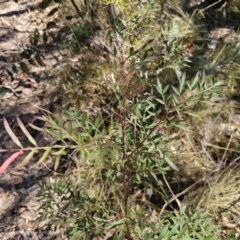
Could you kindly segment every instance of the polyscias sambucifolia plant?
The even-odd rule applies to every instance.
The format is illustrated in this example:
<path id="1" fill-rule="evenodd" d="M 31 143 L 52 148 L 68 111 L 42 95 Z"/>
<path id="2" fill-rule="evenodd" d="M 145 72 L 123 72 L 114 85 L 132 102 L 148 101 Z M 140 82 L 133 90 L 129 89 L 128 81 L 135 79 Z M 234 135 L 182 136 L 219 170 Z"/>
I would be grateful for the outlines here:
<path id="1" fill-rule="evenodd" d="M 155 6 L 152 1 L 148 1 L 131 14 L 124 5 L 119 4 L 122 13 L 119 17 L 115 16 L 107 30 L 108 38 L 106 54 L 106 63 L 108 71 L 98 77 L 107 80 L 101 82 L 103 88 L 113 95 L 117 101 L 117 107 L 108 109 L 104 113 L 100 111 L 95 117 L 83 112 L 78 106 L 74 111 L 64 110 L 57 118 L 53 113 L 37 118 L 45 122 L 45 128 L 40 128 L 31 124 L 34 129 L 45 132 L 53 136 L 59 144 L 39 148 L 19 119 L 19 125 L 34 147 L 25 149 L 11 130 L 5 120 L 5 128 L 13 140 L 21 149 L 11 160 L 26 151 L 30 152 L 20 165 L 27 164 L 36 152 L 40 150 L 44 152 L 38 163 L 42 163 L 51 155 L 55 160 L 54 170 L 57 171 L 60 161 L 68 154 L 67 161 L 71 161 L 75 164 L 75 168 L 53 184 L 42 182 L 39 194 L 42 203 L 41 208 L 40 220 L 49 219 L 48 226 L 66 226 L 70 231 L 71 239 L 93 239 L 99 237 L 118 239 L 180 239 L 186 237 L 193 239 L 197 236 L 203 239 L 215 239 L 215 227 L 208 228 L 211 223 L 204 214 L 196 213 L 199 218 L 186 218 L 184 211 L 176 212 L 175 216 L 159 215 L 157 222 L 152 223 L 149 208 L 158 209 L 146 201 L 139 202 L 132 196 L 140 189 L 147 195 L 158 194 L 165 202 L 170 198 L 165 192 L 166 184 L 163 177 L 171 170 L 178 171 L 178 167 L 170 157 L 166 145 L 168 138 L 168 132 L 177 129 L 188 130 L 184 123 L 184 117 L 193 115 L 191 110 L 198 104 L 213 104 L 212 96 L 221 92 L 222 83 L 213 79 L 207 79 L 204 72 L 198 72 L 193 80 L 188 80 L 185 73 L 180 77 L 169 82 L 164 82 L 163 70 L 168 69 L 173 70 L 184 67 L 190 62 L 190 58 L 185 53 L 184 42 L 179 35 L 177 28 L 177 23 L 182 21 L 179 17 L 165 28 L 163 40 L 158 36 L 148 37 L 147 31 L 154 21 L 154 17 L 148 14 L 149 9 Z M 129 1 L 132 5 L 136 7 L 135 1 Z M 172 226 L 166 223 L 169 217 Z M 181 223 L 175 219 L 183 219 Z M 169 29 L 169 36 L 165 33 Z M 189 227 L 191 224 L 197 228 Z"/>

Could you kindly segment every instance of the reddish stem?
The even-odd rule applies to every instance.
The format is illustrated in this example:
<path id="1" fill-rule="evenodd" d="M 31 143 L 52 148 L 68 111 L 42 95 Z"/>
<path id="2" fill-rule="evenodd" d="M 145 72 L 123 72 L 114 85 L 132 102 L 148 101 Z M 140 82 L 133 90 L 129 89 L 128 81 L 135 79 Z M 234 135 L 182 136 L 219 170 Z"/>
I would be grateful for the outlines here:
<path id="1" fill-rule="evenodd" d="M 0 174 L 4 173 L 8 167 L 18 156 L 23 154 L 24 153 L 22 149 L 21 150 L 15 153 L 4 162 L 0 168 Z"/>

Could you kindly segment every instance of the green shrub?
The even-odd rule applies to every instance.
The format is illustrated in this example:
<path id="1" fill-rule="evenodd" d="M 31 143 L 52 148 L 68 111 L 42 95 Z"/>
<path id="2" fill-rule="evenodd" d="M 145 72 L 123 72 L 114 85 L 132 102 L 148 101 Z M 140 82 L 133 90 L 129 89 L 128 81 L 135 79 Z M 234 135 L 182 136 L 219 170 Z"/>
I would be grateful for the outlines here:
<path id="1" fill-rule="evenodd" d="M 64 109 L 57 115 L 51 114 L 38 118 L 45 122 L 44 130 L 32 125 L 33 128 L 50 133 L 59 144 L 42 148 L 44 153 L 38 162 L 43 163 L 51 153 L 56 162 L 53 170 L 57 171 L 60 161 L 67 155 L 66 161 L 71 161 L 75 168 L 71 173 L 67 173 L 59 180 L 54 183 L 42 183 L 39 196 L 42 200 L 40 219 L 49 219 L 49 226 L 63 226 L 70 231 L 71 239 L 92 239 L 96 238 L 115 239 L 215 239 L 215 227 L 204 212 L 187 213 L 182 209 L 173 213 L 163 214 L 160 210 L 164 204 L 155 205 L 150 201 L 153 194 L 157 195 L 162 202 L 167 202 L 174 195 L 165 177 L 171 170 L 178 171 L 177 164 L 170 157 L 167 146 L 171 133 L 181 130 L 188 131 L 187 127 L 184 123 L 184 119 L 194 116 L 193 109 L 200 104 L 213 104 L 212 96 L 221 92 L 222 83 L 213 79 L 207 79 L 204 72 L 198 72 L 193 80 L 188 79 L 183 69 L 190 64 L 191 55 L 187 54 L 185 45 L 188 37 L 194 38 L 195 34 L 190 18 L 180 12 L 175 16 L 169 11 L 169 19 L 158 22 L 156 9 L 160 6 L 154 1 L 146 1 L 140 4 L 136 1 L 128 1 L 131 7 L 126 7 L 121 0 L 119 4 L 110 2 L 106 5 L 100 3 L 99 8 L 112 7 L 119 7 L 119 15 L 109 15 L 113 18 L 106 29 L 106 38 L 104 44 L 99 43 L 95 38 L 91 39 L 92 47 L 97 48 L 97 55 L 92 49 L 80 48 L 81 55 L 91 51 L 91 63 L 97 68 L 91 71 L 86 80 L 86 91 L 89 84 L 101 90 L 99 99 L 107 94 L 110 103 L 98 109 L 95 114 L 85 112 L 78 100 L 71 102 L 75 109 Z M 84 40 L 88 44 L 90 35 L 84 30 L 79 32 L 78 28 L 73 28 L 78 40 Z M 40 149 L 33 143 L 36 147 L 32 148 L 26 163 L 35 152 Z M 175 71 L 182 71 L 181 76 L 164 75 Z M 90 66 L 85 71 L 80 77 L 86 77 Z M 80 86 L 72 84 L 71 87 L 78 90 Z M 140 190 L 141 199 L 135 197 Z M 77 80 L 74 84 L 83 83 Z M 157 219 L 152 220 L 154 213 Z M 176 204 L 180 201 L 175 198 Z"/>

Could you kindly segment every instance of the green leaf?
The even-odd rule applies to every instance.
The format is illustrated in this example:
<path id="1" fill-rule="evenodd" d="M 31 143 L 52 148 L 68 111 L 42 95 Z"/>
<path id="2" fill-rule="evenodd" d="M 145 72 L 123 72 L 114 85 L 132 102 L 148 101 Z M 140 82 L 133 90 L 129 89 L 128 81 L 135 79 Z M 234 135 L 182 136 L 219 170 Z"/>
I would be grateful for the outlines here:
<path id="1" fill-rule="evenodd" d="M 35 59 L 40 66 L 45 66 L 45 64 L 42 60 L 40 54 L 35 54 Z"/>
<path id="2" fill-rule="evenodd" d="M 187 223 L 184 223 L 182 228 L 178 234 L 177 238 L 178 236 L 178 239 L 182 239 L 181 238 L 184 234 L 188 228 L 188 227 Z"/>
<path id="3" fill-rule="evenodd" d="M 159 180 L 159 179 L 154 172 L 150 171 L 150 173 L 157 183 L 162 186 L 163 185 L 161 180 Z"/>
<path id="4" fill-rule="evenodd" d="M 163 90 L 163 94 L 165 94 L 168 90 L 170 85 L 166 85 Z"/>
<path id="5" fill-rule="evenodd" d="M 93 218 L 98 221 L 101 222 L 107 222 L 107 220 L 105 220 L 105 219 L 94 216 Z"/>
<path id="6" fill-rule="evenodd" d="M 8 123 L 6 119 L 4 117 L 4 121 L 3 121 L 5 129 L 6 130 L 8 134 L 11 138 L 14 143 L 21 148 L 23 148 L 23 147 L 20 142 L 19 140 L 13 132 Z"/>
<path id="7" fill-rule="evenodd" d="M 167 223 L 165 226 L 161 231 L 160 235 L 158 236 L 158 240 L 168 239 L 167 238 L 167 234 L 169 227 L 169 226 Z"/>
<path id="8" fill-rule="evenodd" d="M 48 40 L 48 35 L 46 30 L 44 30 L 42 38 L 43 38 L 43 41 L 45 45 L 47 44 Z"/>
<path id="9" fill-rule="evenodd" d="M 54 131 L 54 130 L 50 128 L 46 128 L 45 131 L 46 132 L 54 137 L 59 138 L 59 134 Z"/>
<path id="10" fill-rule="evenodd" d="M 20 64 L 20 67 L 25 74 L 30 75 L 29 69 L 26 64 L 27 63 L 22 62 L 18 63 Z"/>
<path id="11" fill-rule="evenodd" d="M 49 154 L 51 150 L 51 147 L 48 147 L 44 148 L 45 152 L 44 153 L 37 163 L 38 164 L 43 163 L 45 161 Z"/>
<path id="12" fill-rule="evenodd" d="M 115 45 L 114 44 L 113 55 L 116 56 L 117 56 L 117 49 Z"/>
<path id="13" fill-rule="evenodd" d="M 85 159 L 86 155 L 86 151 L 84 151 L 84 149 L 79 150 L 81 151 L 81 160 L 83 161 Z"/>
<path id="14" fill-rule="evenodd" d="M 57 125 L 61 128 L 63 128 L 63 120 L 62 116 L 59 116 L 58 119 L 58 124 Z"/>
<path id="15" fill-rule="evenodd" d="M 141 178 L 139 174 L 137 172 L 136 176 L 136 180 L 137 178 L 138 183 L 141 183 Z"/>
<path id="16" fill-rule="evenodd" d="M 196 114 L 191 112 L 192 113 L 188 112 L 184 112 L 185 114 L 195 117 L 200 117 L 200 116 Z"/>
<path id="17" fill-rule="evenodd" d="M 121 218 L 120 220 L 116 221 L 114 221 L 111 225 L 106 228 L 107 229 L 111 229 L 117 226 L 124 224 L 127 220 L 127 218 Z"/>
<path id="18" fill-rule="evenodd" d="M 227 85 L 222 81 L 216 81 L 218 82 L 214 83 L 213 87 L 214 85 L 214 87 L 221 86 Z"/>
<path id="19" fill-rule="evenodd" d="M 169 95 L 166 99 L 166 103 L 170 102 L 172 100 L 173 96 L 171 95 Z"/>
<path id="20" fill-rule="evenodd" d="M 183 76 L 179 79 L 180 83 L 180 88 L 179 91 L 181 95 L 184 91 L 184 89 L 186 81 L 186 72 L 185 72 L 181 75 Z"/>
<path id="21" fill-rule="evenodd" d="M 82 136 L 80 132 L 77 136 L 77 140 L 78 144 L 82 144 L 83 142 Z"/>
<path id="22" fill-rule="evenodd" d="M 131 61 L 130 65 L 130 69 L 133 70 L 135 69 L 135 60 L 134 57 Z"/>
<path id="23" fill-rule="evenodd" d="M 84 113 L 81 119 L 82 126 L 83 125 L 84 125 L 88 119 L 87 113 Z"/>
<path id="24" fill-rule="evenodd" d="M 34 149 L 30 152 L 29 153 L 20 164 L 15 167 L 18 169 L 20 169 L 24 166 L 31 160 L 34 155 L 34 154 L 38 152 L 36 149 Z"/>
<path id="25" fill-rule="evenodd" d="M 104 147 L 104 146 L 105 145 L 101 146 L 99 154 L 100 157 L 103 158 L 107 157 L 107 155 L 110 156 L 108 155 L 111 151 L 109 150 L 113 150 L 112 149 L 108 147 Z"/>
<path id="26" fill-rule="evenodd" d="M 157 101 L 163 105 L 165 105 L 165 102 L 164 101 L 160 99 L 156 99 L 156 101 Z"/>
<path id="27" fill-rule="evenodd" d="M 60 163 L 60 157 L 62 156 L 59 155 L 57 156 L 56 157 L 54 167 L 54 171 L 56 171 Z"/>
<path id="28" fill-rule="evenodd" d="M 175 224 L 172 229 L 168 235 L 168 237 L 170 240 L 172 236 L 175 235 L 175 234 L 177 231 L 180 225 L 179 221 L 178 223 Z"/>
<path id="29" fill-rule="evenodd" d="M 91 126 L 89 126 L 88 129 L 88 134 L 91 135 L 92 135 L 93 131 L 93 127 Z"/>
<path id="30" fill-rule="evenodd" d="M 45 131 L 43 129 L 36 126 L 30 123 L 28 123 L 29 126 L 38 131 L 42 131 L 40 132 Z"/>
<path id="31" fill-rule="evenodd" d="M 191 91 L 195 89 L 199 80 L 199 73 L 197 73 L 194 79 L 194 80 L 191 85 L 190 88 Z"/>
<path id="32" fill-rule="evenodd" d="M 157 89 L 160 94 L 164 93 L 163 92 L 162 85 L 162 82 L 161 84 L 158 78 L 157 81 Z"/>
<path id="33" fill-rule="evenodd" d="M 38 29 L 35 29 L 34 34 L 30 41 L 33 46 L 37 46 L 39 42 L 40 37 L 40 33 L 39 33 Z"/>
<path id="34" fill-rule="evenodd" d="M 118 69 L 118 64 L 116 60 L 114 58 L 113 63 L 113 65 L 115 69 Z"/>
<path id="35" fill-rule="evenodd" d="M 36 7 L 43 9 L 46 9 L 52 2 L 48 0 L 43 0 L 39 3 L 38 4 Z"/>
<path id="36" fill-rule="evenodd" d="M 56 13 L 59 9 L 59 7 L 56 7 L 52 9 L 47 15 L 48 17 L 51 16 Z"/>
<path id="37" fill-rule="evenodd" d="M 69 135 L 72 135 L 73 133 L 73 129 L 72 122 L 69 122 L 68 125 L 68 130 L 67 131 Z"/>
<path id="38" fill-rule="evenodd" d="M 175 94 L 172 95 L 174 100 L 177 104 L 179 104 L 179 100 L 177 96 Z"/>
<path id="39" fill-rule="evenodd" d="M 148 151 L 149 153 L 154 151 L 155 147 L 156 148 L 155 144 L 153 144 L 149 147 Z"/>
<path id="40" fill-rule="evenodd" d="M 98 129 L 101 121 L 101 117 L 99 116 L 95 119 L 94 126 L 97 130 Z"/>
<path id="41" fill-rule="evenodd" d="M 78 104 L 75 108 L 73 116 L 75 117 L 79 117 L 80 113 L 80 107 Z"/>
<path id="42" fill-rule="evenodd" d="M 19 126 L 27 138 L 29 142 L 33 144 L 33 145 L 37 147 L 37 143 L 36 142 L 25 127 L 21 120 L 17 117 L 17 121 Z"/>
<path id="43" fill-rule="evenodd" d="M 130 47 L 129 54 L 131 56 L 132 56 L 134 52 L 134 48 L 132 47 Z"/>
<path id="44" fill-rule="evenodd" d="M 155 56 L 151 56 L 149 57 L 148 57 L 141 62 L 139 63 L 142 64 L 148 63 L 155 59 Z"/>
<path id="45" fill-rule="evenodd" d="M 171 124 L 174 125 L 176 127 L 181 129 L 185 131 L 190 131 L 189 128 L 188 129 L 186 125 L 179 124 L 173 123 Z"/>
<path id="46" fill-rule="evenodd" d="M 78 220 L 76 218 L 67 218 L 66 223 L 74 223 Z"/>
<path id="47" fill-rule="evenodd" d="M 180 93 L 177 88 L 176 89 L 173 85 L 172 88 L 177 95 L 180 95 Z"/>
<path id="48" fill-rule="evenodd" d="M 27 59 L 31 58 L 32 54 L 34 53 L 33 50 L 32 50 L 28 48 L 24 50 L 20 53 L 21 60 L 22 59 Z"/>
<path id="49" fill-rule="evenodd" d="M 61 156 L 62 154 L 66 154 L 65 149 L 65 147 L 61 147 L 63 148 L 58 151 L 53 153 L 52 154 L 52 155 L 57 156 Z"/>
<path id="50" fill-rule="evenodd" d="M 170 167 L 176 171 L 179 171 L 178 167 L 165 155 L 164 157 L 165 161 L 169 164 Z"/>
<path id="51" fill-rule="evenodd" d="M 1 87 L 0 90 L 0 98 L 4 97 L 9 91 L 9 89 L 4 87 Z"/>

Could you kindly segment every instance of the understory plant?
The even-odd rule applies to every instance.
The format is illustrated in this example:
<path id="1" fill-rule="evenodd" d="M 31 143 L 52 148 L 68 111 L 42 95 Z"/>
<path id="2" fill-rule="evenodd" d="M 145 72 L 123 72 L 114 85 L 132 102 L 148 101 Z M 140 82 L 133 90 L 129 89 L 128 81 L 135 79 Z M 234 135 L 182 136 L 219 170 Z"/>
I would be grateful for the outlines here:
<path id="1" fill-rule="evenodd" d="M 111 97 L 109 104 L 101 108 L 94 114 L 85 111 L 80 104 L 75 104 L 75 108 L 64 109 L 58 114 L 46 114 L 38 119 L 45 122 L 44 129 L 31 124 L 32 128 L 49 134 L 56 140 L 56 144 L 52 146 L 39 147 L 27 130 L 19 120 L 19 125 L 34 147 L 30 148 L 23 148 L 6 122 L 5 128 L 14 141 L 21 149 L 18 155 L 27 151 L 31 151 L 21 164 L 26 164 L 36 152 L 43 151 L 38 163 L 43 163 L 50 155 L 54 160 L 54 171 L 57 171 L 60 164 L 71 163 L 71 169 L 53 182 L 42 182 L 39 194 L 41 201 L 41 210 L 39 220 L 48 219 L 48 227 L 63 227 L 72 239 L 216 239 L 216 228 L 206 213 L 199 212 L 191 213 L 184 209 L 168 183 L 167 176 L 173 171 L 179 171 L 177 164 L 170 156 L 167 141 L 180 130 L 188 131 L 188 127 L 184 123 L 185 119 L 194 116 L 193 109 L 200 105 L 209 104 L 214 104 L 213 97 L 221 92 L 223 82 L 207 78 L 204 71 L 198 72 L 193 79 L 188 79 L 184 70 L 191 62 L 191 52 L 186 41 L 186 34 L 194 34 L 190 19 L 182 15 L 175 16 L 170 14 L 168 21 L 156 21 L 157 16 L 155 9 L 160 6 L 154 1 L 137 2 L 129 0 L 127 5 L 122 1 L 105 1 L 104 8 L 109 8 L 108 24 L 106 28 L 106 38 L 104 44 L 96 39 L 86 40 L 86 45 L 92 42 L 92 46 L 98 46 L 98 54 L 90 52 L 94 58 L 96 70 L 86 81 L 91 81 L 107 95 Z M 172 197 L 180 209 L 170 213 L 161 210 Z M 81 47 L 83 55 L 90 50 Z M 182 73 L 176 76 L 175 71 Z M 183 24 L 188 19 L 188 25 Z M 86 77 L 86 73 L 79 76 Z M 116 13 L 115 8 L 120 12 Z"/>

